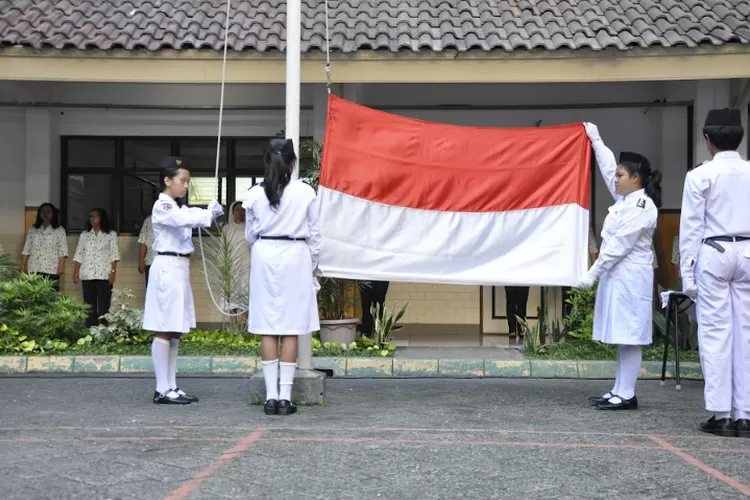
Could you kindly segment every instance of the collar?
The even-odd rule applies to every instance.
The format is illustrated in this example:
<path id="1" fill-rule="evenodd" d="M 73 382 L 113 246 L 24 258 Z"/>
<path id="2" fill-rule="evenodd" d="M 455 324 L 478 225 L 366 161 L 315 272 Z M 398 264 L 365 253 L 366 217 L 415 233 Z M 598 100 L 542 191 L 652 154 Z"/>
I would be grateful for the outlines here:
<path id="1" fill-rule="evenodd" d="M 624 200 L 631 200 L 635 198 L 640 198 L 645 196 L 645 189 L 641 188 L 641 189 L 634 191 L 630 193 L 624 197 Z"/>
<path id="2" fill-rule="evenodd" d="M 713 158 L 714 160 L 721 159 L 741 159 L 741 158 L 740 154 L 736 151 L 723 151 L 716 153 Z"/>

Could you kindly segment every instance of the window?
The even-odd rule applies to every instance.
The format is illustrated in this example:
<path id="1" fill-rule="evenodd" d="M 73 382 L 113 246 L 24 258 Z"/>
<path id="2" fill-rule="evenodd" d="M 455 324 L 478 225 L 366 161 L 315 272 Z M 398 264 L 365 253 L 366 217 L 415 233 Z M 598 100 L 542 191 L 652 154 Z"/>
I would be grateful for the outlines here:
<path id="1" fill-rule="evenodd" d="M 63 137 L 61 144 L 61 195 L 62 222 L 67 231 L 75 233 L 85 229 L 91 208 L 103 208 L 109 213 L 117 232 L 127 234 L 138 234 L 145 218 L 150 214 L 159 190 L 159 173 L 163 159 L 169 156 L 180 156 L 186 158 L 191 174 L 188 205 L 206 206 L 211 199 L 217 199 L 227 208 L 235 200 L 244 200 L 248 189 L 263 179 L 264 169 L 263 156 L 269 138 L 224 138 L 221 143 L 219 163 L 219 183 L 214 181 L 217 147 L 216 139 L 209 138 L 161 137 Z"/>

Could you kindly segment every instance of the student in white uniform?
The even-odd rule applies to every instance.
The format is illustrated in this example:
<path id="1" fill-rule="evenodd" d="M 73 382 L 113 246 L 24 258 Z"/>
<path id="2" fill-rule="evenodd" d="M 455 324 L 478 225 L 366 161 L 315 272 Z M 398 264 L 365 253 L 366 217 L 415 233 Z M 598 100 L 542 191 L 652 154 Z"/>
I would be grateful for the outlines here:
<path id="1" fill-rule="evenodd" d="M 117 233 L 112 228 L 111 222 L 105 210 L 99 208 L 95 208 L 90 211 L 87 231 L 81 233 L 74 257 L 75 264 L 73 280 L 76 284 L 82 281 L 83 299 L 90 307 L 87 326 L 98 325 L 102 316 L 108 313 L 111 303 L 112 286 L 115 280 L 117 264 L 120 259 L 117 237 Z"/>
<path id="2" fill-rule="evenodd" d="M 22 252 L 21 271 L 30 274 L 39 274 L 52 279 L 55 290 L 59 291 L 60 276 L 64 273 L 65 259 L 68 255 L 68 248 L 66 232 L 59 222 L 59 212 L 52 203 L 43 203 L 38 209 L 36 221 L 29 229 Z"/>
<path id="3" fill-rule="evenodd" d="M 612 152 L 602 141 L 597 126 L 586 122 L 585 127 L 593 146 L 596 159 L 605 182 L 616 203 L 610 207 L 603 225 L 601 246 L 598 260 L 579 281 L 577 288 L 589 288 L 599 278 L 594 312 L 593 339 L 605 343 L 618 345 L 615 387 L 602 396 L 590 398 L 597 408 L 603 410 L 638 409 L 635 389 L 642 358 L 641 346 L 652 344 L 653 284 L 654 276 L 652 242 L 661 203 L 661 173 L 652 170 L 646 157 L 633 153 L 622 153 L 618 165 Z"/>
<path id="4" fill-rule="evenodd" d="M 222 297 L 222 309 L 236 314 L 241 304 L 249 301 L 249 283 L 250 261 L 251 256 L 250 247 L 245 237 L 245 211 L 242 205 L 242 201 L 238 200 L 232 203 L 229 210 L 229 217 L 223 229 L 226 235 L 231 254 L 230 255 L 231 261 L 237 265 L 232 270 L 232 276 L 235 281 L 231 283 L 229 299 Z M 230 316 L 231 325 L 236 325 L 247 320 L 246 313 L 239 316 Z"/>
<path id="5" fill-rule="evenodd" d="M 725 437 L 736 436 L 750 438 L 750 163 L 742 159 L 737 151 L 744 134 L 739 110 L 726 109 L 709 111 L 704 123 L 703 134 L 712 159 L 690 170 L 684 183 L 680 228 L 680 263 L 684 293 L 696 300 L 700 359 L 705 382 L 704 390 L 705 408 L 715 414 L 707 421 L 700 424 L 700 430 Z"/>
<path id="6" fill-rule="evenodd" d="M 154 259 L 153 242 L 152 216 L 150 215 L 145 218 L 137 241 L 139 245 L 139 264 L 138 271 L 145 276 L 145 280 L 146 288 L 148 285 L 149 271 Z"/>
<path id="7" fill-rule="evenodd" d="M 248 198 L 243 205 L 246 211 L 246 239 L 252 246 L 250 280 L 251 301 L 247 328 L 250 333 L 262 335 L 262 363 L 266 386 L 266 401 L 263 409 L 267 415 L 288 415 L 297 411 L 290 401 L 297 357 L 297 337 L 319 330 L 319 315 L 313 275 L 317 268 L 320 245 L 320 235 L 317 197 L 312 187 L 300 180 L 290 180 L 296 159 L 292 141 L 277 138 L 271 140 L 265 155 L 266 172 L 263 183 L 249 189 Z M 281 354 L 279 363 L 279 337 L 281 337 Z"/>
<path id="8" fill-rule="evenodd" d="M 176 381 L 176 364 L 181 334 L 187 333 L 196 326 L 194 304 L 190 278 L 190 257 L 194 250 L 192 239 L 192 229 L 198 227 L 209 227 L 215 219 L 224 213 L 218 201 L 212 200 L 206 209 L 195 207 L 180 206 L 177 200 L 186 196 L 191 175 L 183 158 L 169 157 L 163 162 L 160 177 L 162 192 L 153 206 L 152 217 L 155 256 L 151 269 L 146 295 L 143 329 L 155 332 L 155 337 L 152 344 L 152 356 L 156 380 L 156 390 L 152 401 L 157 404 L 187 404 L 198 401 L 197 397 L 187 394 L 178 387 Z"/>

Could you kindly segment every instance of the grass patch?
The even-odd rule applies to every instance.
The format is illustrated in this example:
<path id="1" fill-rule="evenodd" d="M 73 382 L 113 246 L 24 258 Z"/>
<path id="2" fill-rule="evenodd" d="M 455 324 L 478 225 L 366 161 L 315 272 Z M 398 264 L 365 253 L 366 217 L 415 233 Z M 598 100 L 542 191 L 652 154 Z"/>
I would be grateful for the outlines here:
<path id="1" fill-rule="evenodd" d="M 588 341 L 571 340 L 567 342 L 546 346 L 543 352 L 535 353 L 526 353 L 526 357 L 534 359 L 567 360 L 616 360 L 617 346 Z M 652 346 L 643 347 L 643 361 L 662 361 L 663 353 L 663 346 Z M 699 362 L 698 351 L 680 351 L 680 362 Z M 674 350 L 671 346 L 668 351 L 668 360 L 675 360 Z"/>

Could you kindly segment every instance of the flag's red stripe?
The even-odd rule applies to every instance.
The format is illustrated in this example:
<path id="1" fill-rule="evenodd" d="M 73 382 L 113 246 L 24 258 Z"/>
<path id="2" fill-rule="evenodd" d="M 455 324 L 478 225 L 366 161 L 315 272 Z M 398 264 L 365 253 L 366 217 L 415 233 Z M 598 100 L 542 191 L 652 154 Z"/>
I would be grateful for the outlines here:
<path id="1" fill-rule="evenodd" d="M 393 115 L 350 103 L 336 96 L 330 96 L 320 184 L 330 189 L 384 204 L 420 209 L 462 212 L 493 212 L 546 207 L 574 203 L 589 209 L 591 147 L 582 124 L 534 128 L 476 128 L 432 123 Z"/>

